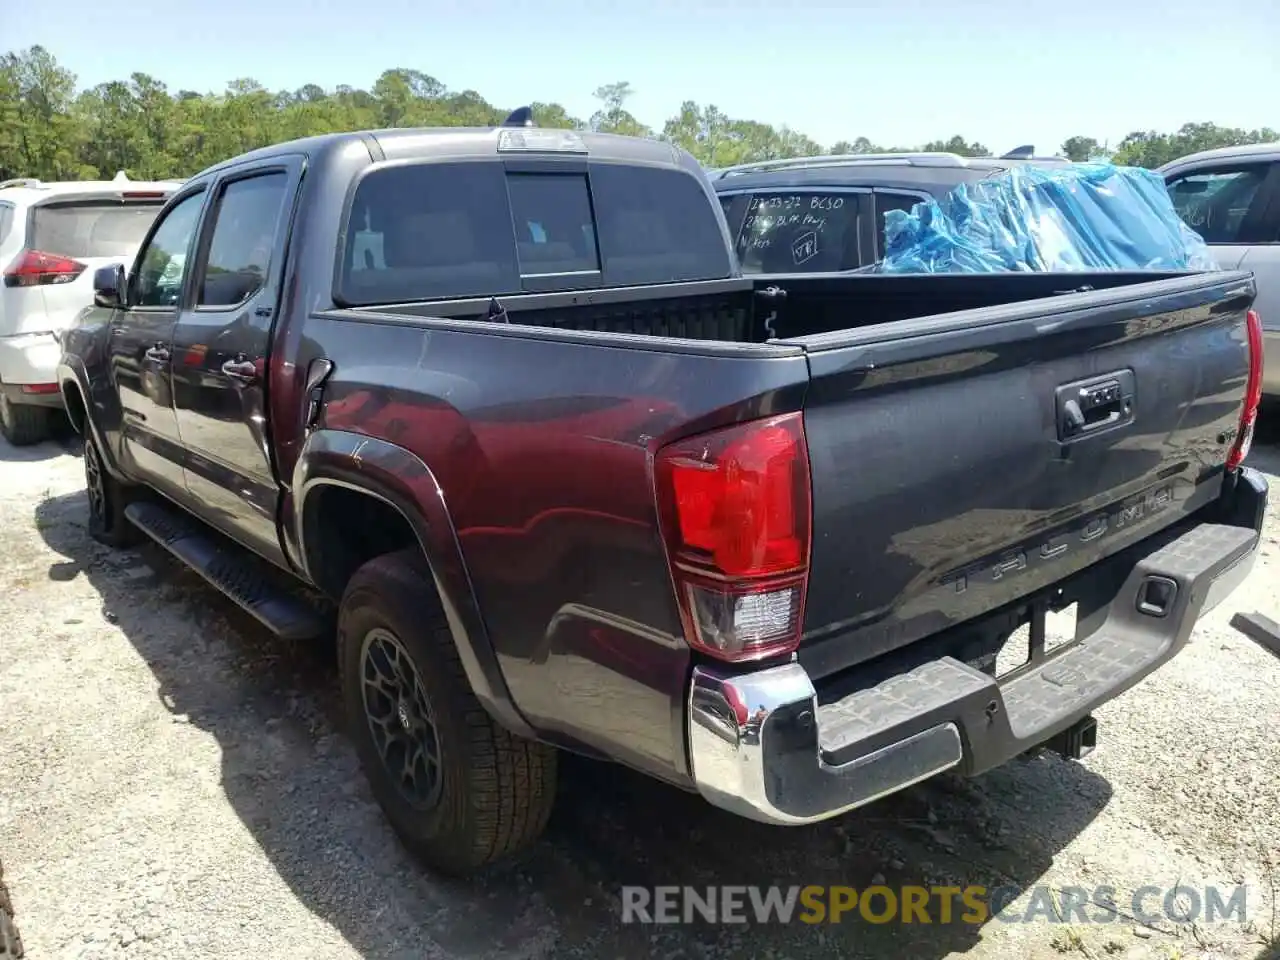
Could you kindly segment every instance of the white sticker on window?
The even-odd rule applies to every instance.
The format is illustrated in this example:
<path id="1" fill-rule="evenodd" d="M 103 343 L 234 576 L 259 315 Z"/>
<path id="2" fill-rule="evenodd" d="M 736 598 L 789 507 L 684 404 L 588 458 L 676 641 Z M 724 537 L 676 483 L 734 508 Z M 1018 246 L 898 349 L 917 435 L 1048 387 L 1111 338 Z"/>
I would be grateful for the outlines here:
<path id="1" fill-rule="evenodd" d="M 792 242 L 793 263 L 798 266 L 816 257 L 819 252 L 817 233 L 812 231 L 802 234 Z"/>

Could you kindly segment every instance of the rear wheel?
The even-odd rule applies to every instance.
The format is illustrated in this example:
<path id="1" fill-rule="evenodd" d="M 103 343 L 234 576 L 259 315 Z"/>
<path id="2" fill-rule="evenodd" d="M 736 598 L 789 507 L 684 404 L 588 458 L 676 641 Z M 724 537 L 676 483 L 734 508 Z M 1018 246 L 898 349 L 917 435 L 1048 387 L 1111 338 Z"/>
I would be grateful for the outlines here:
<path id="1" fill-rule="evenodd" d="M 106 470 L 101 452 L 93 433 L 85 429 L 82 459 L 85 469 L 86 492 L 89 512 L 88 530 L 94 540 L 112 547 L 128 547 L 140 542 L 143 535 L 124 515 L 125 507 L 138 497 L 138 488 L 121 483 Z"/>
<path id="2" fill-rule="evenodd" d="M 463 876 L 532 844 L 542 832 L 554 801 L 556 753 L 551 747 L 514 736 L 494 722 L 471 692 L 428 570 L 416 549 L 374 558 L 357 571 L 346 588 L 339 612 L 338 641 L 343 697 L 350 730 L 375 797 L 406 846 L 439 872 Z"/>
<path id="3" fill-rule="evenodd" d="M 13 446 L 27 446 L 41 442 L 49 436 L 51 419 L 51 408 L 11 402 L 4 393 L 0 393 L 0 431 Z"/>

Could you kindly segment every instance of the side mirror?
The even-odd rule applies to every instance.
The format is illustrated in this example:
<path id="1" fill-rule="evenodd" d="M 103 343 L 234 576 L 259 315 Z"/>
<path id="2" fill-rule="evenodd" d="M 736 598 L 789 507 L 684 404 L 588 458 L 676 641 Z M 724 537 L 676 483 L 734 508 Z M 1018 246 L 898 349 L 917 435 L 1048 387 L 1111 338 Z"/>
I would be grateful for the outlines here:
<path id="1" fill-rule="evenodd" d="M 124 265 L 117 263 L 98 268 L 95 272 L 93 281 L 94 293 L 94 302 L 96 306 L 106 308 L 120 308 L 125 306 L 124 298 L 125 294 L 126 277 Z"/>

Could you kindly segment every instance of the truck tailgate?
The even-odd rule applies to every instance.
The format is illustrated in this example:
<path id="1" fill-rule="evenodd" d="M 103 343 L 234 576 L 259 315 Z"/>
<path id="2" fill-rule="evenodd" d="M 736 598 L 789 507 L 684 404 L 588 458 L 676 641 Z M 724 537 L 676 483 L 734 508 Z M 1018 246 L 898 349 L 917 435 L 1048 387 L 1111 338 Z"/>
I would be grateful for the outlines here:
<path id="1" fill-rule="evenodd" d="M 799 338 L 808 354 L 811 382 L 804 413 L 812 476 L 813 538 L 801 660 L 813 676 L 827 675 L 989 611 L 1056 582 L 1176 521 L 1216 497 L 1238 425 L 1248 372 L 1246 316 L 1255 292 L 1247 274 L 1217 272 Z"/>

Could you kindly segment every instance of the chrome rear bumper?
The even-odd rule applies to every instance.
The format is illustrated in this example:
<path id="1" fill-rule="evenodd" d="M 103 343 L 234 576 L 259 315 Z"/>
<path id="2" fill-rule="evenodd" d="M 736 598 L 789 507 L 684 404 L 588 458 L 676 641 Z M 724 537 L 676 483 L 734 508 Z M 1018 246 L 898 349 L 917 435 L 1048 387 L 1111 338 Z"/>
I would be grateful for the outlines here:
<path id="1" fill-rule="evenodd" d="M 692 774 L 698 790 L 711 803 L 748 818 L 781 825 L 804 824 L 836 816 L 953 768 L 970 775 L 992 768 L 1062 732 L 1172 658 L 1187 643 L 1195 623 L 1248 576 L 1261 540 L 1255 528 L 1202 522 L 1136 562 L 1093 633 L 1001 681 L 949 656 L 932 661 L 823 705 L 806 669 L 796 662 L 745 673 L 717 667 L 696 667 L 689 692 L 687 723 Z M 1266 502 L 1267 485 L 1259 473 L 1242 470 L 1241 495 Z M 1158 612 L 1150 604 L 1152 596 L 1168 599 Z M 1261 508 L 1240 512 L 1261 521 Z"/>

